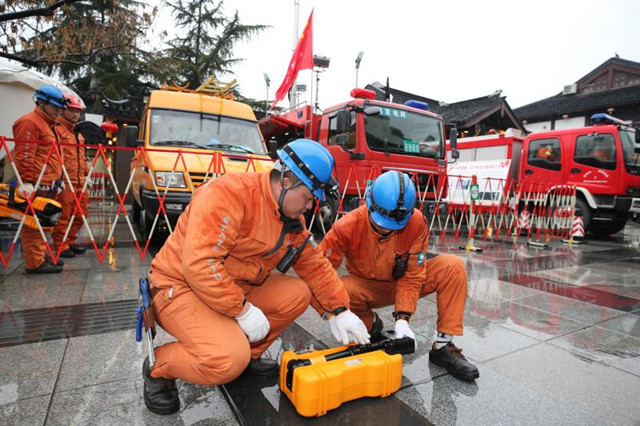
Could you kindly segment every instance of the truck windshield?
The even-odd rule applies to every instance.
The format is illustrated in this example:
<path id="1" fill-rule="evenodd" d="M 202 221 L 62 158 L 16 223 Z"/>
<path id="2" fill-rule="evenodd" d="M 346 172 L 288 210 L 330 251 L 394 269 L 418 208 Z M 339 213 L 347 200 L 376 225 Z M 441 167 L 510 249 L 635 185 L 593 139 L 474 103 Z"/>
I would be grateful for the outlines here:
<path id="1" fill-rule="evenodd" d="M 264 145 L 259 133 L 257 123 L 230 117 L 186 111 L 157 109 L 153 109 L 151 113 L 150 134 L 150 144 L 158 146 L 173 146 L 187 148 L 217 149 L 231 152 L 241 155 L 249 153 L 264 155 L 265 151 Z"/>
<path id="2" fill-rule="evenodd" d="M 635 143 L 635 133 L 629 130 L 621 129 L 619 133 L 622 145 L 624 156 L 624 161 L 626 170 L 630 172 L 637 173 L 640 168 L 640 160 L 638 157 L 640 154 L 635 152 L 636 147 L 640 150 L 640 144 Z"/>
<path id="3" fill-rule="evenodd" d="M 365 116 L 365 127 L 368 146 L 375 151 L 398 153 L 409 155 L 436 158 L 444 158 L 444 141 L 441 121 L 433 117 L 395 108 L 381 107 L 381 114 L 373 116 Z"/>

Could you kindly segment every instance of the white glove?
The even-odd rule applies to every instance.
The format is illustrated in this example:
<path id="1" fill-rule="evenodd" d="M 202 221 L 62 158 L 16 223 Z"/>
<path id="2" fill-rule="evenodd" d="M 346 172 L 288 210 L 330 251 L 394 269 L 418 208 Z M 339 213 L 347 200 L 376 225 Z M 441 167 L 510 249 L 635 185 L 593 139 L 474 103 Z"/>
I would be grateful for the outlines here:
<path id="1" fill-rule="evenodd" d="M 411 329 L 407 321 L 403 319 L 400 319 L 395 322 L 395 338 L 398 339 L 405 337 L 409 337 L 413 339 L 416 350 L 417 348 L 417 343 L 414 332 Z"/>
<path id="2" fill-rule="evenodd" d="M 27 183 L 22 185 L 18 191 L 18 194 L 22 197 L 24 197 L 26 191 L 27 196 L 30 198 L 32 194 L 33 194 L 35 190 L 35 189 L 32 183 Z"/>
<path id="3" fill-rule="evenodd" d="M 366 344 L 370 342 L 368 333 L 366 327 L 362 321 L 354 314 L 349 309 L 339 314 L 330 318 L 329 323 L 330 329 L 335 339 L 345 345 L 352 341 L 359 344 Z"/>
<path id="4" fill-rule="evenodd" d="M 91 190 L 94 182 L 93 183 L 93 179 L 91 177 L 87 176 L 86 178 L 85 176 L 86 186 L 87 190 Z"/>
<path id="5" fill-rule="evenodd" d="M 266 337 L 270 329 L 270 325 L 264 313 L 257 307 L 248 302 L 249 306 L 249 310 L 242 315 L 235 318 L 241 328 L 247 336 L 250 343 L 258 342 Z"/>

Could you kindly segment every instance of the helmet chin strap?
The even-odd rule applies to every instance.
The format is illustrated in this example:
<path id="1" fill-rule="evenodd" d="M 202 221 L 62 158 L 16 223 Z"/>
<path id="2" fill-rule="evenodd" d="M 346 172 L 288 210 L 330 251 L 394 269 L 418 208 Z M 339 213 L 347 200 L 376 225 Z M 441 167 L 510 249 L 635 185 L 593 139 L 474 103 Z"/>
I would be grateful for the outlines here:
<path id="1" fill-rule="evenodd" d="M 285 169 L 281 170 L 280 178 L 281 190 L 279 198 L 278 203 L 279 212 L 282 218 L 286 218 L 286 217 L 283 211 L 283 205 L 285 196 L 288 191 L 296 188 L 301 185 L 302 185 L 302 181 L 299 181 L 293 184 L 288 187 L 285 187 L 284 178 L 285 180 Z"/>

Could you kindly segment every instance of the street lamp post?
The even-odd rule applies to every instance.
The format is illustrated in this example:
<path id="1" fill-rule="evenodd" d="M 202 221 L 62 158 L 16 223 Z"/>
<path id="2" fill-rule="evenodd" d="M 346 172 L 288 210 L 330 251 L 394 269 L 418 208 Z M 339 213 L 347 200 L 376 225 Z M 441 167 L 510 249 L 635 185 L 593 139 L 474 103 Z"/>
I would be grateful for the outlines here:
<path id="1" fill-rule="evenodd" d="M 318 108 L 318 104 L 319 82 L 319 74 L 328 68 L 330 63 L 330 58 L 322 56 L 314 56 L 313 60 L 314 64 L 314 70 L 316 74 L 316 94 L 315 105 L 313 111 L 317 113 Z"/>
<path id="2" fill-rule="evenodd" d="M 269 76 L 265 73 L 263 73 L 263 75 L 266 85 L 266 91 L 265 110 L 265 115 L 268 115 L 268 106 L 269 100 L 268 102 L 269 94 L 270 80 Z"/>
<path id="3" fill-rule="evenodd" d="M 364 52 L 362 51 L 360 51 L 357 56 L 357 57 L 355 61 L 356 77 L 356 87 L 358 87 L 358 74 L 360 65 Z"/>

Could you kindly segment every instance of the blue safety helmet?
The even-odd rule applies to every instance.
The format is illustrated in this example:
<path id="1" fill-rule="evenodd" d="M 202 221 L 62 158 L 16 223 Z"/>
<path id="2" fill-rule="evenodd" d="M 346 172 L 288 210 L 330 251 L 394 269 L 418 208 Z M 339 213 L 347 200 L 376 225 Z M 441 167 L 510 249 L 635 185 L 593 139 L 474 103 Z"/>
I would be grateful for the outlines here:
<path id="1" fill-rule="evenodd" d="M 407 174 L 397 171 L 388 171 L 376 178 L 369 187 L 366 197 L 367 204 L 370 215 L 374 223 L 381 227 L 392 230 L 398 230 L 405 227 L 413 213 L 416 197 L 416 190 L 413 183 Z"/>
<path id="2" fill-rule="evenodd" d="M 64 98 L 63 94 L 59 89 L 54 86 L 50 85 L 43 85 L 38 88 L 34 94 L 35 98 L 40 99 L 62 108 L 66 108 L 70 101 Z"/>
<path id="3" fill-rule="evenodd" d="M 322 201 L 326 199 L 325 194 L 335 196 L 337 193 L 338 184 L 332 177 L 332 171 L 334 167 L 334 160 L 328 150 L 320 144 L 308 139 L 298 139 L 287 144 L 277 151 L 278 156 L 284 165 L 294 173 L 300 180 L 305 185 L 309 188 L 314 195 Z"/>

